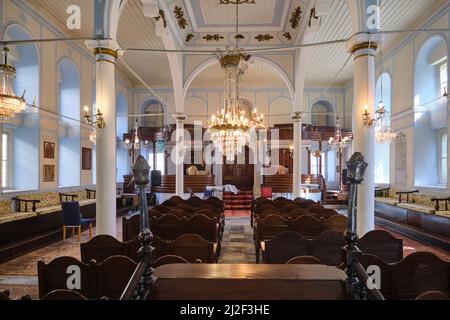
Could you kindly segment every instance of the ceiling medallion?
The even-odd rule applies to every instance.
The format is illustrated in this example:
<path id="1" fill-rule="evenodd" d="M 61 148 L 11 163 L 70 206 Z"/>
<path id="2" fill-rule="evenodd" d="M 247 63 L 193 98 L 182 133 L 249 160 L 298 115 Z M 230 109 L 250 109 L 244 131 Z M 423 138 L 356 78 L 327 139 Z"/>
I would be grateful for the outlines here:
<path id="1" fill-rule="evenodd" d="M 255 0 L 220 0 L 220 4 L 255 4 Z"/>

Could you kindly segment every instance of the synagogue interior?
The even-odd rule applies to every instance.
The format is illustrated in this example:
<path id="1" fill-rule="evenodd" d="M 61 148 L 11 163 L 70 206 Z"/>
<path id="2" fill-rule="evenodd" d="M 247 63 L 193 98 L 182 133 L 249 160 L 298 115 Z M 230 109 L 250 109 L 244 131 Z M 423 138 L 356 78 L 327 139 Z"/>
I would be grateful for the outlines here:
<path id="1" fill-rule="evenodd" d="M 0 0 L 0 300 L 450 300 L 450 163 L 447 159 L 450 112 L 448 59 L 450 52 L 450 1 L 444 0 Z"/>

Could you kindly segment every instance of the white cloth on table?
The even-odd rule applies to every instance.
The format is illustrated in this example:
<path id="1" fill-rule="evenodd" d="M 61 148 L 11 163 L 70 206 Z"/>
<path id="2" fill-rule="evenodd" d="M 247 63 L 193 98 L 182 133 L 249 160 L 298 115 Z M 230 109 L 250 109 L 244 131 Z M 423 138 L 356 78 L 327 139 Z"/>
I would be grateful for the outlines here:
<path id="1" fill-rule="evenodd" d="M 232 185 L 225 185 L 223 186 L 206 186 L 206 190 L 208 191 L 212 191 L 216 192 L 218 191 L 231 192 L 235 194 L 238 194 L 239 191 L 236 186 Z"/>

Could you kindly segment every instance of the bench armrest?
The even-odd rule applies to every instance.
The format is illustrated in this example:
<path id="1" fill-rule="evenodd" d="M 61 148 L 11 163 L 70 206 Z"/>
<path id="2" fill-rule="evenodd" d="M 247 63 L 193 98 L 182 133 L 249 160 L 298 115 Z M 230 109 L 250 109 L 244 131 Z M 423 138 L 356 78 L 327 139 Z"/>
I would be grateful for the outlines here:
<path id="1" fill-rule="evenodd" d="M 31 200 L 15 198 L 12 198 L 13 201 L 15 201 L 15 211 L 18 212 L 28 212 L 28 208 L 30 204 L 31 206 L 32 212 L 36 212 L 37 207 L 35 206 L 42 201 L 38 200 Z M 25 208 L 23 211 L 22 209 L 24 204 Z"/>

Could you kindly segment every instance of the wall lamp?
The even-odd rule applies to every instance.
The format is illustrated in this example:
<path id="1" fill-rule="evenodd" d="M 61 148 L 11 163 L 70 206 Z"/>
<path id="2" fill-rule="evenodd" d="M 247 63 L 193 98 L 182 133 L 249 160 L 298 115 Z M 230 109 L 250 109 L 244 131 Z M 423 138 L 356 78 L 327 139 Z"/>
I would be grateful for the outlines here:
<path id="1" fill-rule="evenodd" d="M 89 112 L 89 108 L 90 107 L 86 106 L 84 108 L 84 118 L 85 118 L 87 123 L 88 123 L 94 127 L 100 129 L 104 129 L 106 125 L 103 115 L 100 110 L 101 109 L 97 109 L 97 111 L 96 115 L 90 115 Z"/>
<path id="2" fill-rule="evenodd" d="M 378 108 L 376 112 L 376 117 L 374 118 L 369 114 L 368 109 L 368 104 L 364 105 L 364 112 L 362 116 L 364 125 L 365 127 L 369 128 L 385 116 L 386 112 L 385 107 L 382 101 L 379 102 Z"/>

